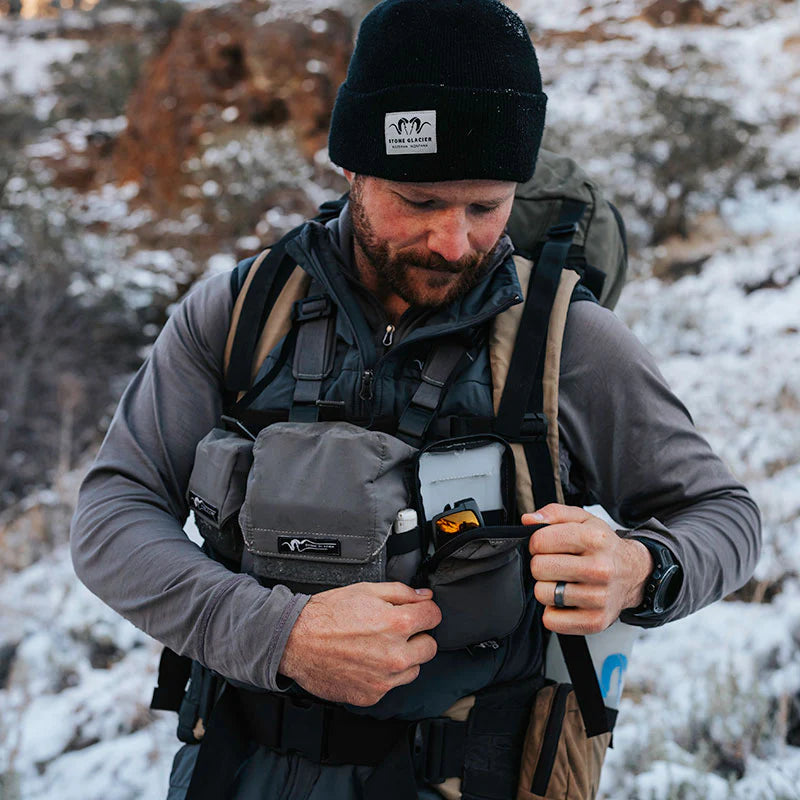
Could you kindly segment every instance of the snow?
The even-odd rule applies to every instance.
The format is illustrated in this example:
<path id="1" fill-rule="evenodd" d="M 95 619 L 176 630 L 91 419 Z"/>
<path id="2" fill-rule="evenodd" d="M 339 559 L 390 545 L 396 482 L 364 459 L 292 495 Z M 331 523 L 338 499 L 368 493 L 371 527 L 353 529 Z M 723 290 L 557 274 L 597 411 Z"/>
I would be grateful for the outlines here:
<path id="1" fill-rule="evenodd" d="M 26 96 L 33 96 L 51 87 L 50 67 L 55 63 L 68 61 L 77 54 L 88 50 L 88 43 L 78 40 L 49 39 L 40 41 L 33 39 L 15 39 L 0 33 L 0 77 L 5 76 L 10 85 L 4 90 L 2 81 L 0 81 L 0 98 L 10 93 Z"/>
<path id="2" fill-rule="evenodd" d="M 701 432 L 757 499 L 764 519 L 764 548 L 749 594 L 764 602 L 724 601 L 660 629 L 645 631 L 633 649 L 615 737 L 600 783 L 602 800 L 799 800 L 800 750 L 785 743 L 790 701 L 800 689 L 800 176 L 800 4 L 795 0 L 703 0 L 704 8 L 719 13 L 719 25 L 650 25 L 640 17 L 649 0 L 565 0 L 561 3 L 521 0 L 515 4 L 532 31 L 548 96 L 548 136 L 593 175 L 622 208 L 632 240 L 632 276 L 617 311 L 654 355 L 663 374 L 686 404 Z M 0 588 L 0 646 L 17 647 L 10 674 L 0 694 L 0 787 L 25 800 L 154 800 L 165 795 L 170 761 L 177 747 L 174 715 L 147 711 L 160 646 L 116 615 L 76 580 L 64 545 L 21 573 L 4 575 Z M 314 182 L 330 165 L 327 150 L 319 150 L 311 164 L 298 155 L 290 130 L 249 129 L 234 141 L 207 137 L 198 153 L 183 165 L 189 191 L 201 204 L 235 196 L 263 210 L 256 226 L 205 252 L 199 264 L 177 242 L 208 230 L 197 205 L 175 219 L 161 219 L 139 200 L 139 185 L 107 186 L 84 193 L 48 186 L 52 162 L 83 150 L 92 131 L 120 132 L 127 122 L 63 120 L 24 150 L 29 170 L 10 176 L 3 201 L 59 228 L 77 224 L 89 271 L 75 278 L 71 291 L 82 296 L 118 290 L 128 308 L 148 309 L 158 297 L 171 300 L 195 278 L 231 270 L 237 253 L 253 251 L 303 220 L 289 199 L 265 208 L 262 197 L 277 186 L 295 188 L 318 203 L 330 196 Z M 15 28 L 5 21 L 0 28 L 0 101 L 15 94 L 43 116 L 56 100 L 48 68 L 87 49 L 81 39 L 33 38 L 34 26 Z M 659 89 L 692 101 L 692 114 L 708 104 L 744 150 L 697 176 L 681 169 L 663 179 L 687 124 L 656 104 Z M 709 213 L 722 231 L 713 238 L 697 234 L 705 260 L 699 273 L 668 282 L 652 277 L 653 265 L 670 257 L 670 242 L 649 246 L 654 223 L 690 183 L 686 201 L 690 226 Z M 321 0 L 266 2 L 256 25 L 290 14 L 308 20 L 334 4 Z M 0 237 L 12 247 L 21 246 L 20 232 L 0 213 Z M 606 33 L 605 42 L 575 36 L 593 24 Z M 342 0 L 334 5 L 354 14 L 361 4 Z M 236 105 L 220 111 L 231 122 L 239 118 Z M 9 266 L 0 265 L 4 280 L 15 280 Z M 137 235 L 147 225 L 155 237 L 140 240 Z M 317 33 L 325 33 L 324 19 L 310 23 Z M 186 530 L 195 542 L 200 538 L 190 522 Z M 325 66 L 308 61 L 310 73 Z"/>

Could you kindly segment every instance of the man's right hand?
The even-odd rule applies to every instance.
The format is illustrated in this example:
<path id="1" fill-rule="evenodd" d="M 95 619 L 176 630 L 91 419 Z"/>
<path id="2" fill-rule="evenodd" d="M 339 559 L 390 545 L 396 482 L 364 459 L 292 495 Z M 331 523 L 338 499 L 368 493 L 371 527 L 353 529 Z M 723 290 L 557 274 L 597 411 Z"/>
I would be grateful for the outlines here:
<path id="1" fill-rule="evenodd" d="M 278 671 L 320 698 L 363 706 L 375 705 L 391 688 L 412 682 L 419 674 L 421 664 L 433 659 L 438 649 L 435 640 L 426 632 L 441 623 L 441 612 L 432 599 L 430 589 L 413 589 L 399 582 L 373 583 L 366 582 L 322 592 L 311 597 L 298 618 L 289 637 Z"/>

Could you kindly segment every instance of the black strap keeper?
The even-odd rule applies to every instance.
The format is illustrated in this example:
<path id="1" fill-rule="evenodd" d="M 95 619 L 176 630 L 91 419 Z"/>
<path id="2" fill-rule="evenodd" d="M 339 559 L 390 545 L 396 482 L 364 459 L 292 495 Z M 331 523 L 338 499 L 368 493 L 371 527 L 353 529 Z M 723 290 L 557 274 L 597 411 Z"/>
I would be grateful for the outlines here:
<path id="1" fill-rule="evenodd" d="M 544 413 L 533 413 L 529 412 L 524 415 L 522 425 L 520 431 L 520 441 L 524 441 L 533 439 L 537 440 L 546 437 L 549 425 L 548 419 Z"/>
<path id="2" fill-rule="evenodd" d="M 442 718 L 435 718 L 419 722 L 419 728 L 422 740 L 422 749 L 419 766 L 423 780 L 427 783 L 438 784 L 451 777 L 459 777 L 462 773 L 465 753 L 468 723 Z"/>
<path id="3" fill-rule="evenodd" d="M 504 429 L 501 426 L 495 425 L 495 432 L 513 443 L 524 443 L 545 440 L 549 425 L 546 415 L 542 412 L 528 412 L 525 413 L 518 433 Z"/>
<path id="4" fill-rule="evenodd" d="M 330 298 L 325 295 L 317 295 L 299 299 L 294 303 L 292 317 L 294 322 L 303 322 L 321 318 L 329 315 L 332 308 L 332 304 Z"/>
<path id="5" fill-rule="evenodd" d="M 577 232 L 579 227 L 577 221 L 571 222 L 559 222 L 549 228 L 546 235 L 548 239 L 553 240 L 567 238 L 572 238 Z"/>
<path id="6" fill-rule="evenodd" d="M 314 703 L 305 703 L 301 700 L 293 699 L 283 704 L 281 719 L 281 730 L 278 748 L 281 753 L 297 752 L 318 763 L 322 763 L 327 756 L 325 741 L 326 724 L 329 711 L 327 707 Z"/>

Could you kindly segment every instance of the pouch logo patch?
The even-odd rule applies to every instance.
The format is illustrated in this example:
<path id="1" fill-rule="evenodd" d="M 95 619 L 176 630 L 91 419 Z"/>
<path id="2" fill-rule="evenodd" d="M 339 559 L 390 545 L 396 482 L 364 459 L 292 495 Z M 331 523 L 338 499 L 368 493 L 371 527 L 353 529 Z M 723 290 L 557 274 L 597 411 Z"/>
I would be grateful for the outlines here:
<path id="1" fill-rule="evenodd" d="M 215 521 L 218 521 L 219 510 L 214 506 L 193 492 L 189 492 L 189 501 L 192 509 Z"/>
<path id="2" fill-rule="evenodd" d="M 385 114 L 385 139 L 387 155 L 400 154 L 420 154 L 437 153 L 436 110 L 431 110 L 418 111 L 390 112 Z"/>
<path id="3" fill-rule="evenodd" d="M 331 539 L 318 539 L 291 537 L 278 537 L 278 549 L 280 553 L 296 554 L 305 553 L 316 553 L 328 555 L 341 556 L 341 545 L 339 540 Z"/>

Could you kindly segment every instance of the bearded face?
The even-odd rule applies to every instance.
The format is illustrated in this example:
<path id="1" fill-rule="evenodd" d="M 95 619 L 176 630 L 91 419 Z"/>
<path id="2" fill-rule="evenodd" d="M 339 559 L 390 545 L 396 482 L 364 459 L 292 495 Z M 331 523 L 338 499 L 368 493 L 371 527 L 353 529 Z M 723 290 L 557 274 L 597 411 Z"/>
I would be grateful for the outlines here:
<path id="1" fill-rule="evenodd" d="M 514 184 L 498 184 L 504 189 L 500 204 L 496 202 L 497 182 L 460 182 L 446 184 L 402 184 L 354 175 L 351 186 L 350 206 L 358 267 L 366 284 L 382 299 L 395 294 L 408 306 L 433 307 L 446 304 L 468 292 L 485 274 L 505 225 L 513 196 Z M 477 190 L 486 193 L 488 204 L 470 202 L 476 190 L 472 184 L 481 184 Z M 431 187 L 420 194 L 413 187 Z"/>

